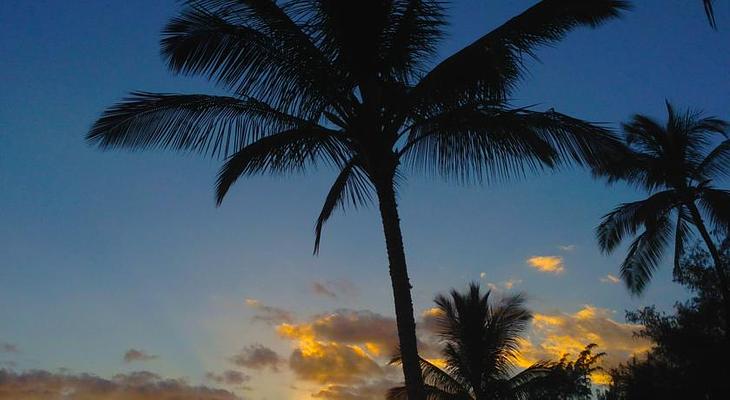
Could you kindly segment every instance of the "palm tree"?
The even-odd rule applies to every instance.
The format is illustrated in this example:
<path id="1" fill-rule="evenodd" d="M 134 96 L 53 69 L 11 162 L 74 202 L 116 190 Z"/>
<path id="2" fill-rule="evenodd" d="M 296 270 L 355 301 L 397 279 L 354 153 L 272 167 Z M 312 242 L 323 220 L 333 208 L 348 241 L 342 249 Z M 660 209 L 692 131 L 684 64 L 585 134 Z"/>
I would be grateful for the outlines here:
<path id="1" fill-rule="evenodd" d="M 730 141 L 726 133 L 728 123 L 716 118 L 704 117 L 698 112 L 687 111 L 679 114 L 667 101 L 668 121 L 663 125 L 647 116 L 635 115 L 630 123 L 623 125 L 626 143 L 632 154 L 621 170 L 612 171 L 609 181 L 621 179 L 646 190 L 652 195 L 643 200 L 622 204 L 604 216 L 596 231 L 600 248 L 607 253 L 614 251 L 622 240 L 643 230 L 630 245 L 627 256 L 621 265 L 621 275 L 630 290 L 637 294 L 642 292 L 658 265 L 666 248 L 673 242 L 675 275 L 679 269 L 685 246 L 691 239 L 694 227 L 700 234 L 713 259 L 716 273 L 724 298 L 727 315 L 730 316 L 728 284 L 718 249 L 703 218 L 703 214 L 716 229 L 727 232 L 730 227 L 730 192 L 713 187 L 713 179 L 730 177 Z M 719 144 L 713 136 L 724 138 Z"/>
<path id="2" fill-rule="evenodd" d="M 618 0 L 544 0 L 439 63 L 435 63 L 437 46 L 447 27 L 444 0 L 287 0 L 189 0 L 183 12 L 163 29 L 162 52 L 173 72 L 204 76 L 231 92 L 231 96 L 196 95 L 137 92 L 105 112 L 89 131 L 88 140 L 103 149 L 122 148 L 141 149 L 162 148 L 195 152 L 226 159 L 217 181 L 217 200 L 219 205 L 233 183 L 241 176 L 299 171 L 321 163 L 339 170 L 316 223 L 315 254 L 318 250 L 323 226 L 337 207 L 378 202 L 385 237 L 405 379 L 413 400 L 424 399 L 418 359 L 409 280 L 396 200 L 397 184 L 405 176 L 405 168 L 469 181 L 518 175 L 569 162 L 600 165 L 610 149 L 615 149 L 613 136 L 604 129 L 554 111 L 540 112 L 525 108 L 511 108 L 507 100 L 524 72 L 523 55 L 531 55 L 538 46 L 558 41 L 569 31 L 580 26 L 595 26 L 619 16 L 628 3 Z"/>
<path id="3" fill-rule="evenodd" d="M 504 298 L 495 304 L 490 304 L 490 291 L 482 294 L 478 284 L 472 283 L 466 292 L 451 291 L 450 296 L 438 295 L 435 300 L 439 313 L 436 320 L 446 368 L 440 368 L 427 360 L 420 359 L 426 386 L 427 399 L 434 400 L 560 399 L 585 398 L 586 390 L 590 396 L 590 383 L 588 375 L 596 369 L 592 366 L 603 354 L 592 355 L 591 350 L 596 345 L 591 345 L 574 361 L 567 361 L 566 356 L 558 362 L 540 361 L 514 375 L 515 363 L 519 355 L 519 347 L 532 315 L 525 307 L 523 296 L 517 295 Z M 386 398 L 390 400 L 409 400 L 405 386 L 390 389 Z M 397 355 L 391 363 L 400 363 L 401 359 Z"/>

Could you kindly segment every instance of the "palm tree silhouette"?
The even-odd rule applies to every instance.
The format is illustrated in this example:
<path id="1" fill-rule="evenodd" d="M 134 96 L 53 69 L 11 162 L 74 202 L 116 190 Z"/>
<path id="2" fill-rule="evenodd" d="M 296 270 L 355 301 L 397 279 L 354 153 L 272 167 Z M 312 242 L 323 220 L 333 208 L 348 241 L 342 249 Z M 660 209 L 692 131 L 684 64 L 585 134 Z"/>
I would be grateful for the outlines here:
<path id="1" fill-rule="evenodd" d="M 338 207 L 378 202 L 388 255 L 405 379 L 412 400 L 424 399 L 417 350 L 411 295 L 396 199 L 397 185 L 404 176 L 404 168 L 464 180 L 503 178 L 565 163 L 600 164 L 614 144 L 613 136 L 602 128 L 556 112 L 539 112 L 524 108 L 511 108 L 507 99 L 524 72 L 523 55 L 532 55 L 537 46 L 559 41 L 568 31 L 580 26 L 596 26 L 619 15 L 628 3 L 617 0 L 544 0 L 434 66 L 436 49 L 446 27 L 445 2 L 436 0 L 291 0 L 283 3 L 272 0 L 188 0 L 186 9 L 169 23 L 163 33 L 162 52 L 173 72 L 205 76 L 233 94 L 229 96 L 196 95 L 137 92 L 106 111 L 90 130 L 87 140 L 103 149 L 119 148 L 187 150 L 227 159 L 217 179 L 217 200 L 219 204 L 238 177 L 264 173 L 288 173 L 323 163 L 339 170 L 316 223 L 315 254 L 319 247 L 323 225 Z"/>
<path id="2" fill-rule="evenodd" d="M 548 371 L 548 363 L 538 363 L 512 377 L 512 370 L 518 355 L 520 340 L 533 315 L 524 306 L 524 298 L 519 295 L 507 297 L 494 306 L 489 303 L 490 291 L 482 294 L 478 284 L 472 283 L 464 294 L 452 289 L 449 297 L 441 295 L 436 297 L 435 302 L 440 313 L 437 319 L 446 365 L 445 371 L 425 359 L 421 361 L 428 399 L 439 400 L 480 400 L 504 398 L 511 394 L 524 393 L 532 380 L 545 375 Z M 387 400 L 403 400 L 410 399 L 404 386 L 390 389 Z M 393 358 L 392 363 L 401 363 L 400 356 Z"/>
<path id="3" fill-rule="evenodd" d="M 712 187 L 713 179 L 730 176 L 730 141 L 726 133 L 728 123 L 719 119 L 703 116 L 698 112 L 677 113 L 672 105 L 666 102 L 668 119 L 665 125 L 643 115 L 635 115 L 631 122 L 623 125 L 626 143 L 633 155 L 622 166 L 622 170 L 613 171 L 608 181 L 622 179 L 648 191 L 652 195 L 644 200 L 622 204 L 604 216 L 596 231 L 600 248 L 607 253 L 613 252 L 623 239 L 643 230 L 630 245 L 627 256 L 621 266 L 621 275 L 630 290 L 637 294 L 642 292 L 652 275 L 674 235 L 674 260 L 675 274 L 679 269 L 685 246 L 692 236 L 692 225 L 699 232 L 713 259 L 717 277 L 725 300 L 727 315 L 730 316 L 727 278 L 722 267 L 721 257 L 704 220 L 700 207 L 713 226 L 722 231 L 730 230 L 730 192 Z M 713 136 L 724 138 L 718 145 Z"/>
<path id="4" fill-rule="evenodd" d="M 524 306 L 525 301 L 522 295 L 509 296 L 494 304 L 490 304 L 490 291 L 482 294 L 478 284 L 472 283 L 465 292 L 451 291 L 449 296 L 438 295 L 435 300 L 439 313 L 436 320 L 446 366 L 442 369 L 425 359 L 420 359 L 426 386 L 427 398 L 431 400 L 468 400 L 585 398 L 590 392 L 589 374 L 596 370 L 595 364 L 604 354 L 591 354 L 595 345 L 589 345 L 573 362 L 564 357 L 558 362 L 540 361 L 516 374 L 513 373 L 523 335 L 533 315 Z M 409 400 L 405 386 L 390 389 L 386 398 L 390 400 Z M 391 362 L 396 364 L 402 361 L 397 355 Z"/>

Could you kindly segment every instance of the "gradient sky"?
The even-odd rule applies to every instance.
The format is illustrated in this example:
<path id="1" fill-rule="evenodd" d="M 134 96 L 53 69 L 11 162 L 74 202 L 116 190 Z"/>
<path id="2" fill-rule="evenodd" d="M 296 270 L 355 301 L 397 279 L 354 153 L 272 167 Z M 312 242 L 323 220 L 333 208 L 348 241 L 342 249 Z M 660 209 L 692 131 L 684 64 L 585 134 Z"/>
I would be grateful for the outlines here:
<path id="1" fill-rule="evenodd" d="M 86 145 L 82 138 L 100 112 L 132 90 L 216 93 L 206 81 L 170 75 L 158 54 L 159 31 L 179 8 L 175 1 L 5 1 L 0 3 L 0 344 L 0 362 L 15 370 L 68 368 L 73 373 L 89 372 L 105 378 L 144 369 L 166 377 L 185 377 L 193 384 L 220 386 L 252 399 L 308 398 L 331 381 L 304 378 L 288 365 L 291 352 L 304 345 L 261 319 L 272 306 L 289 312 L 294 323 L 310 322 L 337 309 L 366 310 L 388 319 L 393 313 L 383 239 L 375 209 L 337 214 L 326 228 L 320 256 L 312 257 L 314 222 L 334 173 L 322 171 L 304 176 L 250 179 L 236 185 L 221 208 L 214 207 L 212 186 L 220 162 L 176 153 L 103 153 Z M 670 280 L 669 259 L 642 298 L 632 298 L 621 284 L 605 283 L 607 274 L 617 275 L 622 252 L 609 257 L 599 254 L 592 232 L 600 217 L 617 204 L 643 195 L 622 186 L 609 187 L 591 180 L 586 172 L 573 170 L 530 177 L 520 182 L 470 187 L 411 177 L 401 193 L 401 214 L 417 313 L 429 309 L 434 294 L 475 281 L 525 291 L 535 312 L 577 320 L 593 316 L 622 328 L 624 311 L 653 303 L 665 310 L 686 294 Z M 639 112 L 664 118 L 664 98 L 730 120 L 730 5 L 717 4 L 718 32 L 709 29 L 699 0 L 640 0 L 631 14 L 596 30 L 578 29 L 554 47 L 539 49 L 540 62 L 528 61 L 531 73 L 516 93 L 515 104 L 554 109 L 586 119 L 616 124 Z M 452 5 L 450 36 L 441 48 L 444 56 L 454 51 L 536 1 L 464 0 Z M 284 360 L 276 369 L 233 366 L 229 357 L 255 343 L 275 350 Z M 563 257 L 562 273 L 541 273 L 526 261 L 535 256 Z M 219 384 L 205 374 L 235 369 L 253 378 L 241 385 Z M 158 357 L 125 363 L 122 356 L 132 348 Z M 316 282 L 334 292 L 334 297 L 314 288 Z"/>

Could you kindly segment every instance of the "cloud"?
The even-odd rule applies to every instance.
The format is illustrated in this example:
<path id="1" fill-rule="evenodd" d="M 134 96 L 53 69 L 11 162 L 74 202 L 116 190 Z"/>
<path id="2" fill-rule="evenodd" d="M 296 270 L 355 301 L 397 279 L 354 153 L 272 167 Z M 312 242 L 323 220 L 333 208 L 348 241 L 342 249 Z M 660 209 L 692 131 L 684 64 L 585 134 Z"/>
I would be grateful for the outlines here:
<path id="1" fill-rule="evenodd" d="M 575 250 L 577 247 L 577 246 L 573 244 L 568 244 L 570 245 L 559 245 L 558 248 L 563 251 L 567 252 L 571 252 Z"/>
<path id="2" fill-rule="evenodd" d="M 149 354 L 145 351 L 132 348 L 127 351 L 123 356 L 123 360 L 125 363 L 150 361 L 158 358 L 158 356 Z"/>
<path id="3" fill-rule="evenodd" d="M 621 282 L 620 278 L 617 277 L 609 273 L 605 277 L 601 277 L 600 280 L 601 282 L 611 284 L 618 284 Z"/>
<path id="4" fill-rule="evenodd" d="M 261 321 L 271 325 L 276 325 L 282 323 L 290 323 L 294 320 L 293 316 L 289 311 L 275 307 L 265 305 L 258 300 L 248 298 L 250 299 L 245 299 L 245 304 L 256 311 L 256 313 L 252 318 L 253 321 Z"/>
<path id="5" fill-rule="evenodd" d="M 379 400 L 384 399 L 388 389 L 400 385 L 396 381 L 388 379 L 382 379 L 376 381 L 352 385 L 328 385 L 316 393 L 312 394 L 313 398 L 328 400 Z"/>
<path id="6" fill-rule="evenodd" d="M 370 311 L 341 309 L 327 314 L 314 315 L 309 322 L 297 324 L 282 324 L 277 327 L 279 335 L 294 342 L 296 347 L 289 358 L 289 366 L 300 379 L 311 381 L 326 385 L 338 385 L 360 383 L 366 383 L 374 379 L 380 379 L 385 372 L 383 366 L 396 349 L 398 341 L 394 319 Z"/>
<path id="7" fill-rule="evenodd" d="M 561 273 L 565 270 L 562 257 L 554 256 L 535 256 L 528 259 L 527 263 L 534 268 L 542 272 L 557 274 Z"/>
<path id="8" fill-rule="evenodd" d="M 480 278 L 482 279 L 486 278 L 486 274 L 487 276 L 486 272 L 480 272 Z"/>
<path id="9" fill-rule="evenodd" d="M 9 343 L 3 342 L 1 343 L 0 344 L 0 353 L 19 353 L 19 349 L 18 349 L 17 345 Z"/>
<path id="10" fill-rule="evenodd" d="M 258 370 L 269 369 L 274 372 L 278 372 L 283 359 L 273 350 L 265 346 L 258 344 L 254 344 L 246 347 L 237 354 L 229 358 L 232 363 L 238 366 Z"/>
<path id="11" fill-rule="evenodd" d="M 641 327 L 640 325 L 617 322 L 612 319 L 612 311 L 587 305 L 573 314 L 561 312 L 549 314 L 537 313 L 533 317 L 531 331 L 527 339 L 522 341 L 521 354 L 518 360 L 518 365 L 524 368 L 539 360 L 547 359 L 556 360 L 568 353 L 576 356 L 587 344 L 594 343 L 598 345 L 598 351 L 608 353 L 603 362 L 603 366 L 608 368 L 613 367 L 634 355 L 640 355 L 646 352 L 651 346 L 649 341 L 633 336 Z M 595 379 L 603 379 L 598 374 Z"/>
<path id="12" fill-rule="evenodd" d="M 206 373 L 206 379 L 210 381 L 214 382 L 218 384 L 229 385 L 241 385 L 249 381 L 251 377 L 239 371 L 231 370 L 227 370 L 222 373 L 218 374 L 211 372 Z"/>
<path id="13" fill-rule="evenodd" d="M 226 390 L 212 388 L 205 386 L 193 386 L 180 379 L 164 379 L 157 375 L 149 372 L 138 372 L 117 375 L 110 379 L 106 379 L 88 374 L 73 375 L 36 370 L 21 373 L 5 370 L 0 370 L 0 398 L 18 400 L 46 400 L 50 399 L 67 400 L 240 400 L 237 396 Z"/>
<path id="14" fill-rule="evenodd" d="M 332 281 L 321 282 L 317 281 L 313 282 L 311 288 L 314 293 L 321 296 L 332 298 L 342 298 L 351 297 L 357 294 L 357 290 L 354 284 L 347 280 L 336 280 Z"/>

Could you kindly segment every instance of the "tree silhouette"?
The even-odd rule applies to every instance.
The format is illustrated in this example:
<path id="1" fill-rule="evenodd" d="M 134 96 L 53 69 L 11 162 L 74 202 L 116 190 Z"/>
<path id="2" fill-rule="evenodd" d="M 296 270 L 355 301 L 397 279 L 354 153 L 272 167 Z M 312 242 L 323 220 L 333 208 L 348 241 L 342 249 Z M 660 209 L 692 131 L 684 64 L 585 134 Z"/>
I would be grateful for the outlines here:
<path id="1" fill-rule="evenodd" d="M 727 231 L 730 227 L 730 192 L 712 187 L 713 179 L 730 176 L 730 141 L 725 133 L 729 124 L 716 118 L 704 117 L 698 112 L 677 113 L 671 103 L 666 102 L 668 121 L 663 125 L 644 115 L 635 115 L 630 123 L 623 125 L 626 143 L 633 155 L 622 164 L 620 170 L 615 170 L 609 180 L 622 179 L 650 192 L 651 196 L 644 200 L 623 204 L 604 216 L 596 231 L 600 248 L 609 254 L 626 238 L 643 230 L 630 245 L 627 256 L 621 266 L 621 275 L 630 290 L 638 294 L 644 289 L 674 236 L 674 264 L 676 273 L 686 245 L 693 235 L 692 226 L 699 232 L 713 259 L 717 278 L 726 303 L 726 312 L 730 315 L 728 284 L 718 249 L 703 218 L 702 210 L 716 230 Z M 724 139 L 718 145 L 713 135 Z"/>
<path id="2" fill-rule="evenodd" d="M 675 312 L 670 315 L 658 312 L 653 306 L 627 313 L 627 320 L 643 325 L 639 336 L 652 340 L 653 345 L 646 357 L 631 360 L 609 371 L 613 381 L 601 398 L 607 400 L 628 400 L 653 398 L 664 399 L 725 399 L 730 391 L 730 369 L 726 361 L 729 348 L 726 339 L 722 293 L 717 282 L 712 257 L 701 246 L 697 246 L 690 254 L 684 257 L 675 280 L 692 292 L 693 296 L 687 301 L 675 304 Z M 729 271 L 730 261 L 730 239 L 726 238 L 720 247 L 720 252 L 724 262 L 725 271 Z"/>
<path id="3" fill-rule="evenodd" d="M 556 399 L 582 399 L 591 396 L 589 374 L 595 370 L 594 365 L 604 354 L 591 355 L 594 345 L 590 345 L 573 361 L 568 361 L 566 356 L 558 362 L 540 361 L 514 375 L 520 344 L 532 314 L 524 307 L 524 298 L 520 295 L 507 297 L 494 304 L 490 304 L 490 291 L 482 294 L 478 284 L 472 283 L 465 292 L 451 291 L 450 296 L 439 295 L 434 299 L 440 314 L 435 318 L 446 366 L 442 369 L 425 359 L 420 360 L 426 387 L 427 399 L 435 400 Z M 387 400 L 405 400 L 409 398 L 405 387 L 397 387 L 390 390 L 387 396 Z M 401 363 L 398 355 L 391 363 Z"/>
<path id="4" fill-rule="evenodd" d="M 166 149 L 192 151 L 226 159 L 217 181 L 217 202 L 221 202 L 233 183 L 240 177 L 265 173 L 286 173 L 324 164 L 340 171 L 327 195 L 316 225 L 315 254 L 318 250 L 323 226 L 337 207 L 377 202 L 385 236 L 405 378 L 412 400 L 424 399 L 419 365 L 409 280 L 397 206 L 397 185 L 409 170 L 463 180 L 479 181 L 522 174 L 571 162 L 598 166 L 615 146 L 613 138 L 605 129 L 559 113 L 509 107 L 508 98 L 524 72 L 523 56 L 532 54 L 538 46 L 557 42 L 569 31 L 580 26 L 594 27 L 618 16 L 628 3 L 618 0 L 544 0 L 436 64 L 436 49 L 446 29 L 445 2 L 436 0 L 289 0 L 202 0 L 186 2 L 186 8 L 163 29 L 162 52 L 172 72 L 204 76 L 231 92 L 231 96 L 192 95 L 137 92 L 105 112 L 88 133 L 88 140 L 101 148 Z"/>

